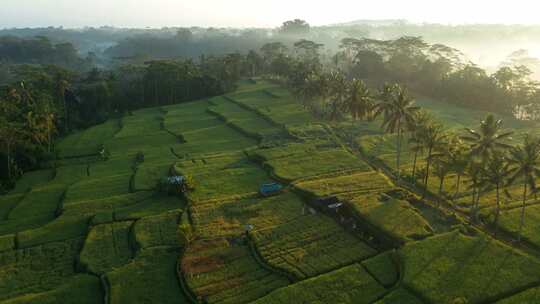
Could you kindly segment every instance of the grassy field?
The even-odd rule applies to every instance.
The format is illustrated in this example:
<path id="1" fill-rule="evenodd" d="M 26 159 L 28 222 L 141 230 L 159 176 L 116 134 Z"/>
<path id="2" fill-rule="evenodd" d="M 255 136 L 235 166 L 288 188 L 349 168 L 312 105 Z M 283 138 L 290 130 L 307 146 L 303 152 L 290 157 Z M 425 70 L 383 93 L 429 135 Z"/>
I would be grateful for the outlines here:
<path id="1" fill-rule="evenodd" d="M 133 256 L 133 252 L 129 240 L 129 232 L 133 222 L 127 221 L 98 225 L 92 228 L 88 234 L 82 251 L 80 254 L 80 264 L 91 273 L 102 274 L 127 263 Z"/>
<path id="2" fill-rule="evenodd" d="M 261 267 L 252 256 L 247 246 L 240 244 L 233 244 L 226 239 L 199 240 L 189 245 L 181 262 L 181 269 L 191 290 L 199 297 L 211 303 L 248 303 L 261 297 L 276 289 L 288 285 L 288 280 Z"/>
<path id="3" fill-rule="evenodd" d="M 459 217 L 452 217 L 396 186 L 372 160 L 378 159 L 394 170 L 396 136 L 383 134 L 379 121 L 331 122 L 316 119 L 294 99 L 287 90 L 271 82 L 246 80 L 240 82 L 236 91 L 209 99 L 141 110 L 70 135 L 57 143 L 58 159 L 43 166 L 51 168 L 25 173 L 12 191 L 0 197 L 0 303 L 190 303 L 190 295 L 205 303 L 374 303 L 378 304 L 411 303 L 537 303 L 540 280 L 540 262 L 479 232 L 473 235 Z M 445 106 L 433 101 L 419 100 L 420 104 L 442 119 L 453 131 L 476 126 L 485 113 Z M 515 234 L 519 223 L 520 186 L 509 187 L 513 197 L 505 200 L 500 224 L 503 230 Z M 186 175 L 192 178 L 195 187 L 181 196 L 158 193 L 158 181 L 170 174 Z M 523 238 L 540 247 L 539 233 L 540 207 L 532 195 L 528 201 Z M 333 217 L 310 208 L 316 198 L 336 196 L 347 213 Z M 468 212 L 470 205 L 467 178 L 461 178 L 461 194 L 454 202 L 458 210 Z M 283 183 L 284 191 L 272 197 L 262 197 L 257 193 L 261 184 L 276 181 Z M 481 196 L 482 215 L 488 215 L 494 207 L 494 192 L 489 190 Z M 448 198 L 455 192 L 456 176 L 450 175 L 444 180 L 443 191 Z M 404 174 L 412 170 L 412 154 L 404 151 L 402 158 Z M 523 131 L 533 127 L 529 124 L 505 119 L 505 125 Z M 430 191 L 436 192 L 440 181 L 434 176 L 428 180 Z M 417 169 L 423 170 L 425 156 L 420 155 Z M 390 246 L 382 245 L 385 239 L 392 240 Z M 98 154 L 103 148 L 106 155 L 105 160 Z M 405 138 L 403 149 L 409 148 Z"/>
<path id="4" fill-rule="evenodd" d="M 335 303 L 366 304 L 371 303 L 385 293 L 385 289 L 374 280 L 359 264 L 354 264 L 329 273 L 305 280 L 287 287 L 279 289 L 260 299 L 254 302 L 254 304 L 272 304 L 301 303 Z"/>
<path id="5" fill-rule="evenodd" d="M 377 193 L 386 190 L 390 190 L 392 186 L 389 180 L 379 173 L 372 171 L 368 171 L 366 172 L 355 172 L 344 175 L 336 175 L 323 178 L 299 182 L 295 184 L 295 187 L 312 195 L 322 197 L 331 195 L 350 194 L 359 194 L 368 192 Z"/>
<path id="6" fill-rule="evenodd" d="M 288 222 L 302 216 L 303 202 L 295 195 L 291 193 L 284 193 L 284 194 L 267 198 L 249 198 L 234 200 L 220 200 L 194 204 L 191 209 L 192 216 L 194 225 L 199 235 L 203 238 L 234 236 L 241 235 L 245 230 L 245 226 L 249 224 L 253 226 L 254 231 L 269 229 Z"/>
<path id="7" fill-rule="evenodd" d="M 409 243 L 399 250 L 400 259 L 403 264 L 403 283 L 433 303 L 477 303 L 489 300 L 497 300 L 504 296 L 540 281 L 540 263 L 530 257 L 524 255 L 484 235 L 472 236 L 466 236 L 456 231 L 440 235 L 418 242 Z"/>
<path id="8" fill-rule="evenodd" d="M 95 276 L 80 274 L 71 278 L 64 284 L 53 290 L 44 292 L 31 293 L 2 302 L 4 304 L 53 304 L 57 303 L 76 304 L 97 304 L 102 303 L 104 296 L 100 280 Z"/>
<path id="9" fill-rule="evenodd" d="M 517 294 L 496 302 L 498 304 L 530 304 L 539 303 L 540 301 L 540 287 L 534 287 L 536 288 L 531 288 Z"/>
<path id="10" fill-rule="evenodd" d="M 406 201 L 389 198 L 385 198 L 375 194 L 368 194 L 355 197 L 348 202 L 360 218 L 379 228 L 388 234 L 394 237 L 405 241 L 415 239 L 424 238 L 432 234 L 433 229 L 425 219 Z"/>
<path id="11" fill-rule="evenodd" d="M 265 150 L 255 152 L 255 158 L 265 159 L 264 166 L 267 166 L 280 180 L 292 181 L 303 178 L 315 176 L 327 173 L 338 172 L 348 170 L 369 170 L 370 168 L 367 164 L 345 150 L 340 148 L 328 149 L 321 149 L 309 144 L 304 145 L 296 144 L 282 150 L 281 147 Z"/>
<path id="12" fill-rule="evenodd" d="M 197 158 L 176 163 L 175 168 L 176 172 L 183 174 L 192 176 L 195 182 L 195 190 L 188 193 L 188 199 L 195 201 L 201 201 L 215 199 L 223 199 L 231 197 L 257 193 L 260 185 L 270 180 L 265 171 L 249 161 L 243 154 L 239 153 L 234 154 L 220 155 L 214 157 L 204 158 Z"/>
<path id="13" fill-rule="evenodd" d="M 160 246 L 141 250 L 133 260 L 124 266 L 115 269 L 106 275 L 106 280 L 110 290 L 109 299 L 109 303 L 113 304 L 146 303 L 178 303 L 176 304 L 190 303 L 183 293 L 180 287 L 174 270 L 180 252 L 179 248 L 173 247 Z"/>
<path id="14" fill-rule="evenodd" d="M 522 237 L 526 240 L 540 248 L 540 228 L 538 224 L 540 220 L 540 205 L 534 205 L 525 207 L 524 227 L 523 225 Z M 510 210 L 501 212 L 500 223 L 501 228 L 517 237 L 519 233 L 520 223 L 522 208 L 515 208 Z"/>
<path id="15" fill-rule="evenodd" d="M 276 268 L 282 269 L 292 274 L 299 279 L 304 279 L 359 261 L 376 254 L 376 251 L 347 232 L 333 220 L 325 216 L 319 215 L 306 215 L 295 220 L 279 226 L 273 229 L 266 229 L 253 233 L 252 237 L 259 253 L 268 264 Z"/>

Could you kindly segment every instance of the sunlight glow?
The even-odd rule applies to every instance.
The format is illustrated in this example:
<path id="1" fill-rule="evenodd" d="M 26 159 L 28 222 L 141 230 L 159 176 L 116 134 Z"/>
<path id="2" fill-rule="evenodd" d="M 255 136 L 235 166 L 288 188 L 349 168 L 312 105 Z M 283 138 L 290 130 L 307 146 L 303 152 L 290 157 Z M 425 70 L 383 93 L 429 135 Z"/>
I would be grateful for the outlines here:
<path id="1" fill-rule="evenodd" d="M 199 0 L 195 1 L 181 0 L 96 0 L 92 1 L 72 0 L 2 0 L 0 12 L 0 28 L 11 27 L 57 26 L 74 27 L 110 25 L 120 27 L 154 27 L 177 26 L 252 27 L 275 27 L 280 25 L 282 21 L 294 18 L 302 18 L 314 25 L 322 25 L 352 21 L 360 19 L 405 19 L 415 22 L 441 23 L 446 24 L 477 23 L 538 24 L 537 12 L 540 5 L 537 1 L 527 0 L 504 1 L 498 0 L 454 0 L 450 1 L 428 0 L 392 0 L 372 1 L 350 0 L 319 1 L 301 0 L 268 0 L 264 1 L 254 0 Z"/>

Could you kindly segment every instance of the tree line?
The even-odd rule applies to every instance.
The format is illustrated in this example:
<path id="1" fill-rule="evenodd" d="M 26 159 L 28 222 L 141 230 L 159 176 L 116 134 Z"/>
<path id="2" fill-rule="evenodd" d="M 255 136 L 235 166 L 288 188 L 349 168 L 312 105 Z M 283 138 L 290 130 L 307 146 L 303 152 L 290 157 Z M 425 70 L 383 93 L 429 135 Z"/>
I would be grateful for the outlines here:
<path id="1" fill-rule="evenodd" d="M 233 89 L 240 77 L 246 76 L 253 70 L 247 64 L 246 57 L 238 54 L 230 54 L 222 56 L 208 56 L 201 58 L 198 62 L 191 60 L 153 60 L 137 65 L 125 65 L 109 70 L 92 69 L 87 72 L 63 68 L 57 65 L 41 64 L 11 64 L 9 82 L 0 87 L 0 161 L 2 188 L 10 188 L 17 178 L 26 171 L 36 168 L 46 160 L 55 158 L 54 143 L 57 139 L 70 133 L 105 121 L 109 118 L 130 115 L 131 111 L 139 108 L 165 105 L 190 101 L 223 94 Z"/>
<path id="2" fill-rule="evenodd" d="M 520 239 L 524 224 L 526 201 L 538 192 L 536 181 L 540 176 L 540 138 L 526 134 L 521 144 L 513 146 L 509 143 L 513 132 L 504 130 L 501 120 L 490 114 L 482 121 L 477 129 L 466 129 L 461 132 L 451 132 L 427 112 L 416 105 L 406 86 L 408 77 L 391 76 L 406 84 L 384 82 L 379 88 L 374 89 L 368 84 L 379 83 L 372 78 L 360 79 L 353 77 L 359 73 L 358 69 L 367 68 L 360 62 L 353 64 L 348 72 L 341 71 L 338 58 L 332 58 L 334 65 L 324 64 L 324 59 L 318 54 L 323 46 L 310 41 L 299 41 L 292 56 L 283 44 L 273 43 L 262 47 L 262 72 L 288 86 L 298 102 L 318 116 L 332 121 L 350 118 L 354 120 L 379 121 L 384 131 L 396 137 L 396 168 L 394 173 L 398 183 L 407 182 L 419 188 L 424 196 L 430 192 L 454 202 L 458 199 L 468 195 L 472 198 L 469 212 L 472 222 L 478 222 L 479 201 L 482 195 L 495 190 L 495 211 L 493 225 L 497 234 L 503 196 L 512 196 L 507 190 L 510 186 L 521 185 L 523 189 L 521 200 L 521 212 L 518 238 Z M 515 82 L 526 81 L 521 77 L 514 78 L 508 75 L 516 72 L 502 69 L 489 78 L 500 84 L 486 87 L 484 94 L 495 94 L 502 88 L 506 94 L 519 94 L 521 89 L 514 86 Z M 402 156 L 405 139 L 409 153 L 413 154 L 412 172 L 405 172 L 402 167 Z M 451 173 L 456 175 L 455 193 L 443 193 L 444 181 Z M 514 100 L 503 99 L 509 103 L 508 110 L 499 112 L 525 118 L 522 114 L 518 115 L 513 108 L 523 105 Z M 406 38 L 400 44 L 414 49 L 410 44 L 422 43 L 418 38 Z M 429 189 L 429 180 L 434 175 L 439 181 L 438 189 Z M 466 64 L 454 72 L 460 74 L 469 69 L 479 69 Z M 467 189 L 460 189 L 461 180 L 468 177 Z M 465 91 L 466 100 L 475 100 L 476 95 L 470 95 Z M 507 82 L 504 88 L 499 87 L 504 78 Z M 421 168 L 418 164 L 420 159 L 424 164 Z M 536 89 L 536 84 L 528 83 Z M 371 72 L 384 70 L 372 69 Z"/>

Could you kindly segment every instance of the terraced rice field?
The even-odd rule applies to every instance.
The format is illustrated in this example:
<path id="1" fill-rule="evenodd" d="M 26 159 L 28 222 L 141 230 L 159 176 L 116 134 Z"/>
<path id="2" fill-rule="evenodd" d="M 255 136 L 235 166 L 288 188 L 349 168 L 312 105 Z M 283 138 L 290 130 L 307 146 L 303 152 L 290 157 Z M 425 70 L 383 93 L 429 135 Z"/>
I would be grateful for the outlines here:
<path id="1" fill-rule="evenodd" d="M 537 257 L 526 255 L 480 232 L 473 233 L 457 216 L 451 225 L 437 218 L 435 209 L 406 190 L 400 188 L 373 163 L 375 157 L 392 169 L 394 158 L 394 136 L 383 136 L 377 121 L 332 123 L 318 120 L 294 100 L 287 90 L 271 83 L 257 80 L 240 82 L 237 90 L 224 96 L 170 106 L 143 109 L 68 136 L 56 145 L 60 156 L 49 169 L 26 173 L 11 192 L 0 197 L 0 303 L 366 303 L 386 304 L 409 303 L 537 303 L 540 283 L 540 264 Z M 183 195 L 169 195 L 158 192 L 158 182 L 171 174 L 185 175 L 193 180 L 194 188 Z M 537 202 L 530 196 L 526 215 L 525 238 L 528 243 L 537 245 Z M 519 217 L 518 196 L 505 206 L 501 221 L 502 231 L 515 233 Z M 280 181 L 285 190 L 269 198 L 258 195 L 260 184 Z M 481 199 L 482 212 L 491 210 L 493 195 L 488 191 Z M 458 129 L 469 124 L 447 113 L 439 112 Z M 340 205 L 325 209 L 319 198 L 335 197 Z M 443 190 L 449 194 L 454 192 L 455 176 L 447 177 Z M 467 192 L 456 201 L 458 208 L 467 209 Z M 411 168 L 411 155 L 403 154 L 405 172 Z M 438 188 L 438 179 L 429 179 L 430 189 Z M 465 178 L 460 186 L 465 193 L 468 184 Z M 427 106 L 437 110 L 436 103 L 425 102 Z M 396 240 L 389 245 L 382 242 L 387 239 Z"/>
<path id="2" fill-rule="evenodd" d="M 287 279 L 262 267 L 251 254 L 249 248 L 244 244 L 238 244 L 225 239 L 198 240 L 189 246 L 181 261 L 181 270 L 190 289 L 199 297 L 211 303 L 247 303 L 257 299 L 278 288 L 285 286 L 289 283 Z"/>
<path id="3" fill-rule="evenodd" d="M 284 288 L 279 289 L 260 299 L 255 302 L 257 304 L 270 304 L 277 303 L 282 304 L 295 302 L 300 303 L 371 303 L 385 293 L 385 289 L 380 285 L 359 265 L 354 264 L 335 271 L 300 282 Z"/>
<path id="4" fill-rule="evenodd" d="M 279 226 L 273 229 L 268 229 L 257 231 L 252 235 L 253 241 L 263 259 L 270 265 L 276 268 L 282 269 L 300 279 L 309 278 L 352 263 L 360 261 L 376 254 L 375 250 L 351 235 L 330 218 L 319 215 L 307 215 L 296 220 Z"/>

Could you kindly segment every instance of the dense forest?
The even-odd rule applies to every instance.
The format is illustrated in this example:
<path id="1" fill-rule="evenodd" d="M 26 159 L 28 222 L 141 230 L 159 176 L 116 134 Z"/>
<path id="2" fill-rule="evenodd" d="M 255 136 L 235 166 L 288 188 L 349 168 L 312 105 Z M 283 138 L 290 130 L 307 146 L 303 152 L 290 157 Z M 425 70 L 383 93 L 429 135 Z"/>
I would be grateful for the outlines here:
<path id="1" fill-rule="evenodd" d="M 540 110 L 540 88 L 533 78 L 536 61 L 524 50 L 516 52 L 492 74 L 479 67 L 457 48 L 438 43 L 430 43 L 421 36 L 405 36 L 389 39 L 396 36 L 397 27 L 405 27 L 406 33 L 426 35 L 431 41 L 440 36 L 449 41 L 458 38 L 447 33 L 450 29 L 435 25 L 417 26 L 398 23 L 382 26 L 365 24 L 312 27 L 304 21 L 296 19 L 284 23 L 282 27 L 273 30 L 259 29 L 244 30 L 191 28 L 151 30 L 88 29 L 77 31 L 60 29 L 2 30 L 0 40 L 0 119 L 2 123 L 0 129 L 2 149 L 0 166 L 5 188 L 9 188 L 18 176 L 48 159 L 54 159 L 54 140 L 75 130 L 102 122 L 108 118 L 128 114 L 137 108 L 170 104 L 222 94 L 234 89 L 234 82 L 243 77 L 265 76 L 289 85 L 303 99 L 314 99 L 306 94 L 322 96 L 322 102 L 310 106 L 318 115 L 336 118 L 341 110 L 337 105 L 345 82 L 354 79 L 361 80 L 372 90 L 382 87 L 385 83 L 399 83 L 418 95 L 476 109 L 517 116 L 523 119 L 536 119 Z M 460 29 L 473 42 L 478 31 L 475 27 Z M 537 29 L 517 27 L 510 30 L 528 34 Z M 491 35 L 483 35 L 484 39 L 494 39 L 499 32 L 496 27 Z M 385 37 L 376 40 L 370 36 Z M 503 39 L 513 39 L 510 34 Z"/>

